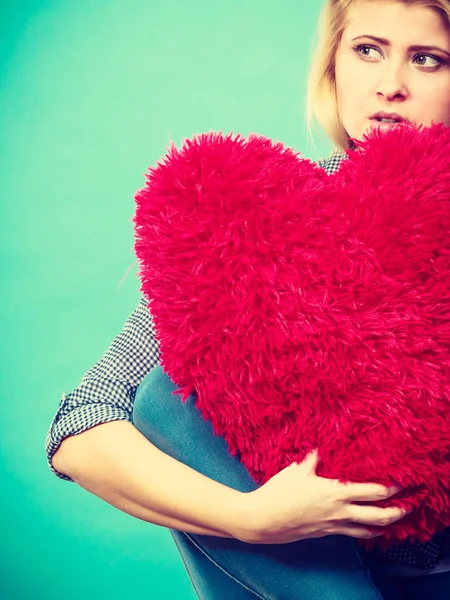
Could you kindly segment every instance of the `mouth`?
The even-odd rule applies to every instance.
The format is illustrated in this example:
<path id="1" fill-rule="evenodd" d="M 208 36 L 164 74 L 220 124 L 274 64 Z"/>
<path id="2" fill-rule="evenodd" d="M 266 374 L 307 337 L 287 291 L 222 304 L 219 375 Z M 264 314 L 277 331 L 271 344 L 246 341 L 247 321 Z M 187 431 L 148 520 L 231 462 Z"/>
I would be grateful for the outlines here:
<path id="1" fill-rule="evenodd" d="M 405 123 L 409 121 L 396 113 L 387 113 L 381 112 L 375 114 L 370 117 L 370 120 L 381 123 L 392 124 Z"/>
<path id="2" fill-rule="evenodd" d="M 400 120 L 385 119 L 381 118 L 376 118 L 378 119 L 371 119 L 373 120 L 382 123 L 390 123 L 392 124 L 404 122 Z"/>

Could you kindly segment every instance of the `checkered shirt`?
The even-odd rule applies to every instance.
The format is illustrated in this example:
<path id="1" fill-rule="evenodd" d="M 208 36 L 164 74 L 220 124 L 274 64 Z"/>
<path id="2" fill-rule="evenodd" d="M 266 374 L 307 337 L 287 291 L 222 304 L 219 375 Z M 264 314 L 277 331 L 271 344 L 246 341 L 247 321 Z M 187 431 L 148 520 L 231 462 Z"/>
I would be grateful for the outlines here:
<path id="1" fill-rule="evenodd" d="M 142 297 L 138 305 L 126 321 L 121 331 L 114 339 L 99 361 L 86 372 L 77 388 L 69 393 L 63 393 L 46 438 L 46 450 L 49 469 L 62 480 L 73 481 L 70 477 L 58 472 L 53 466 L 51 459 L 65 437 L 81 433 L 99 424 L 117 420 L 125 420 L 132 422 L 133 403 L 138 386 L 153 367 L 159 364 L 160 357 L 159 346 L 154 336 L 153 322 L 148 310 L 146 299 Z M 450 528 L 443 533 L 436 534 L 429 543 L 414 543 L 404 542 L 395 546 L 384 552 L 377 547 L 371 552 L 382 561 L 390 564 L 405 565 L 427 570 L 434 568 L 442 557 L 444 545 L 450 544 Z M 342 161 L 346 159 L 345 152 L 337 150 L 328 158 L 316 162 L 329 174 L 337 172 Z"/>

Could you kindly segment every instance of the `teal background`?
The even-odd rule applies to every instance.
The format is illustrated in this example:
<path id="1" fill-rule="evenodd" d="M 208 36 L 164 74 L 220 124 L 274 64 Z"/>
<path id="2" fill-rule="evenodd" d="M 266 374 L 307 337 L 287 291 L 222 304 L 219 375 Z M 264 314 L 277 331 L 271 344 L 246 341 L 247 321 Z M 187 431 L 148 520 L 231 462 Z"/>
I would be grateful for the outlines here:
<path id="1" fill-rule="evenodd" d="M 332 146 L 323 140 L 315 147 L 307 138 L 304 117 L 304 92 L 312 41 L 321 2 L 241 0 L 140 0 L 80 0 L 2 2 L 0 13 L 0 73 L 1 325 L 2 352 L 0 420 L 1 492 L 0 600 L 59 600 L 164 598 L 195 599 L 192 588 L 168 531 L 124 514 L 76 485 L 58 479 L 48 471 L 44 451 L 46 433 L 62 393 L 76 387 L 85 371 L 100 358 L 140 298 L 133 244 L 134 192 L 143 186 L 145 169 L 163 156 L 169 144 L 209 130 L 247 134 L 254 132 L 279 140 L 314 159 L 328 155 Z"/>

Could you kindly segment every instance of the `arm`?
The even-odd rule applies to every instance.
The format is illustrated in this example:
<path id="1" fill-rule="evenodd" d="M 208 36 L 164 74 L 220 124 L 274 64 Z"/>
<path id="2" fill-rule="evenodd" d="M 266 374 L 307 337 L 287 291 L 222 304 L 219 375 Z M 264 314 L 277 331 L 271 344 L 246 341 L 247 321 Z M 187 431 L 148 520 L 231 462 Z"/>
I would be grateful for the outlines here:
<path id="1" fill-rule="evenodd" d="M 136 389 L 145 376 L 159 361 L 159 351 L 146 301 L 143 297 L 139 304 L 102 357 L 84 376 L 79 386 L 69 394 L 65 394 L 51 424 L 46 443 L 48 464 L 52 472 L 60 478 L 74 482 L 116 507 L 140 519 L 164 526 L 192 532 L 233 538 L 238 532 L 233 533 L 235 520 L 245 523 L 246 519 L 239 517 L 239 501 L 243 495 L 204 476 L 161 452 L 132 425 L 132 413 Z"/>
<path id="2" fill-rule="evenodd" d="M 400 490 L 388 490 L 377 484 L 342 484 L 334 480 L 323 479 L 314 475 L 318 454 L 300 464 L 287 467 L 254 492 L 242 493 L 209 479 L 158 450 L 132 424 L 132 411 L 136 388 L 159 358 L 146 303 L 143 299 L 101 360 L 88 371 L 77 389 L 63 400 L 53 420 L 47 439 L 47 454 L 50 467 L 61 478 L 73 481 L 123 511 L 149 522 L 193 533 L 236 538 L 249 543 L 286 543 L 302 539 L 333 534 L 368 537 L 367 525 L 385 525 L 399 519 L 404 514 L 398 509 L 355 505 L 354 500 L 367 501 L 384 499 Z"/>
<path id="3" fill-rule="evenodd" d="M 223 537 L 247 537 L 243 527 L 249 520 L 244 514 L 244 494 L 210 479 L 162 452 L 152 444 L 130 422 L 116 421 L 97 426 L 79 435 L 66 438 L 53 458 L 55 468 L 68 476 L 82 487 L 119 509 L 142 520 L 166 527 L 199 534 Z"/>
<path id="4" fill-rule="evenodd" d="M 306 538 L 340 534 L 366 538 L 381 535 L 379 531 L 371 532 L 367 526 L 387 525 L 403 517 L 407 513 L 402 509 L 354 505 L 355 501 L 373 501 L 386 498 L 399 492 L 400 488 L 387 489 L 377 484 L 343 484 L 338 481 L 321 478 L 314 475 L 319 453 L 312 454 L 301 464 L 294 463 L 277 474 L 261 487 L 253 492 L 242 493 L 212 480 L 165 454 L 150 443 L 132 424 L 125 422 L 114 422 L 98 426 L 80 435 L 69 438 L 61 445 L 61 452 L 55 455 L 58 469 L 67 473 L 81 486 L 128 514 L 152 523 L 196 534 L 235 538 L 248 543 L 270 544 L 286 543 Z"/>

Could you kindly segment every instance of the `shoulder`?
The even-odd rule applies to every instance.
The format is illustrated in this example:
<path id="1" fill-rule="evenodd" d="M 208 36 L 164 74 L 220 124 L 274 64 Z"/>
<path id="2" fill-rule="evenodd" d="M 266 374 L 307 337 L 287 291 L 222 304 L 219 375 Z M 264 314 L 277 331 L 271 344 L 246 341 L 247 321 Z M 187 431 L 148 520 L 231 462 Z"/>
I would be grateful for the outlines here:
<path id="1" fill-rule="evenodd" d="M 326 174 L 331 174 L 337 172 L 342 161 L 346 159 L 347 155 L 345 151 L 338 149 L 333 152 L 328 158 L 319 160 L 315 164 L 324 169 L 328 173 Z"/>

